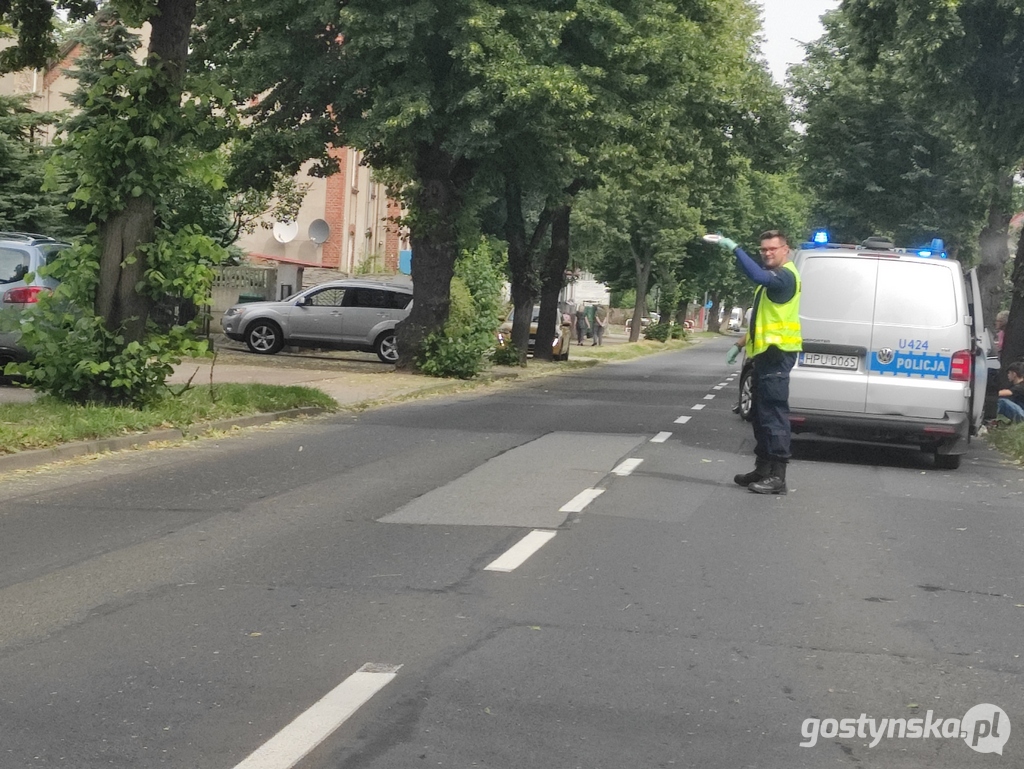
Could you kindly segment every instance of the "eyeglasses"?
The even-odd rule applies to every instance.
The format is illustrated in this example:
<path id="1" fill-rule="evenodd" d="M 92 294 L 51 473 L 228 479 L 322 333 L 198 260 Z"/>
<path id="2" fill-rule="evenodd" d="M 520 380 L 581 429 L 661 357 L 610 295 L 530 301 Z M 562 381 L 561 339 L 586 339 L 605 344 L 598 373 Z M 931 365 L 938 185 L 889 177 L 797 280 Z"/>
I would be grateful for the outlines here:
<path id="1" fill-rule="evenodd" d="M 767 255 L 781 250 L 787 247 L 785 246 L 781 246 L 777 247 L 761 248 L 760 250 L 760 254 Z"/>

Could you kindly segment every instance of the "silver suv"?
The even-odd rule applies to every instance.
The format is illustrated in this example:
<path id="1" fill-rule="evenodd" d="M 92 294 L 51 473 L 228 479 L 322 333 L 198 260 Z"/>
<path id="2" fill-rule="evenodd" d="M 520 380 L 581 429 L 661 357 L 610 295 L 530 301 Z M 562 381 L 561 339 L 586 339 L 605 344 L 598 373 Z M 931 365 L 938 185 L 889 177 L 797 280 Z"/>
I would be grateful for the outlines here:
<path id="1" fill-rule="evenodd" d="M 40 275 L 39 270 L 46 265 L 62 250 L 68 248 L 70 244 L 43 235 L 17 232 L 0 232 L 0 312 L 6 317 L 0 324 L 0 379 L 6 363 L 24 361 L 27 357 L 27 352 L 19 343 L 20 333 L 17 329 L 17 315 L 38 301 L 40 293 L 51 291 L 57 286 L 57 280 Z"/>
<path id="2" fill-rule="evenodd" d="M 412 298 L 412 283 L 389 282 L 355 279 L 345 279 L 321 284 L 299 292 L 281 301 L 266 301 L 235 304 L 224 313 L 222 324 L 225 333 L 231 340 L 244 341 L 252 353 L 275 354 L 284 346 L 307 347 L 375 352 L 382 362 L 393 363 L 399 360 L 394 327 L 410 313 Z"/>

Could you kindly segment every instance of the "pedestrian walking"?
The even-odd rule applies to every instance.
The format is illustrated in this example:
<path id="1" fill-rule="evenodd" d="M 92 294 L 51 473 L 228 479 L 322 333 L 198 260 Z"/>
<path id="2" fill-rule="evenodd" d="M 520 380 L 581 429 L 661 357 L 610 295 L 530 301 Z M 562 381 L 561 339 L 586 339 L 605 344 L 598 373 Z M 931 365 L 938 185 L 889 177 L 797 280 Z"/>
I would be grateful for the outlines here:
<path id="1" fill-rule="evenodd" d="M 584 307 L 581 304 L 577 309 L 575 315 L 575 321 L 577 342 L 578 346 L 582 346 L 584 343 L 584 337 L 589 335 L 588 330 L 589 328 Z"/>
<path id="2" fill-rule="evenodd" d="M 790 259 L 790 250 L 785 235 L 777 230 L 769 230 L 760 236 L 760 250 L 764 263 L 762 268 L 729 238 L 710 234 L 706 239 L 733 253 L 742 272 L 757 285 L 751 319 L 744 342 L 748 358 L 752 359 L 753 427 L 755 439 L 755 469 L 748 473 L 735 475 L 734 482 L 758 494 L 785 494 L 787 466 L 791 456 L 791 430 L 789 420 L 789 378 L 802 344 L 799 314 L 801 283 L 797 269 Z M 740 345 L 734 345 L 729 354 L 729 361 L 734 361 Z"/>
<path id="3" fill-rule="evenodd" d="M 1001 358 L 1005 336 L 1005 329 L 1007 324 L 1009 313 L 1006 309 L 997 313 L 995 320 L 996 337 L 995 342 L 996 346 L 997 356 Z"/>
<path id="4" fill-rule="evenodd" d="M 592 345 L 601 346 L 603 343 L 603 337 L 609 321 L 609 313 L 608 308 L 603 305 L 600 305 L 595 308 L 594 316 L 593 335 L 594 340 Z"/>

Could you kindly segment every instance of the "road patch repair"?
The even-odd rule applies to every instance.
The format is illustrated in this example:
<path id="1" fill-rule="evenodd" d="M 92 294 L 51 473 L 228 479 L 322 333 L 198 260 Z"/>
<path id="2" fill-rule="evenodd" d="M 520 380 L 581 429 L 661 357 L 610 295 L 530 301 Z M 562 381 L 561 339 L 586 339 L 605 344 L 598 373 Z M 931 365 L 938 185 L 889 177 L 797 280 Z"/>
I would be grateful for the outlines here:
<path id="1" fill-rule="evenodd" d="M 552 499 L 570 499 L 591 489 L 639 445 L 649 440 L 649 435 L 610 435 L 558 432 L 548 434 L 494 457 L 456 480 L 427 493 L 381 519 L 383 523 L 518 527 L 534 529 L 555 529 L 562 525 L 572 511 L 553 508 Z M 530 479 L 528 484 L 522 484 L 521 478 Z"/>

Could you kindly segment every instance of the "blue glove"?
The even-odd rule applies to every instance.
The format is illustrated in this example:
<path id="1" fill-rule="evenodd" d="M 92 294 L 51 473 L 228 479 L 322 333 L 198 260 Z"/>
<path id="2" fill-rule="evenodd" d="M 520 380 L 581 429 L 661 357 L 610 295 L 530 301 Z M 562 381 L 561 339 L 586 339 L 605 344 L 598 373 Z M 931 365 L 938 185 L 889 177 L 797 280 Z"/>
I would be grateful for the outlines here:
<path id="1" fill-rule="evenodd" d="M 734 251 L 738 244 L 734 241 L 720 234 L 708 234 L 703 237 L 704 241 L 718 246 L 730 252 Z"/>
<path id="2" fill-rule="evenodd" d="M 740 348 L 733 344 L 730 348 L 726 358 L 727 363 L 731 365 L 735 363 L 738 357 L 740 352 Z"/>

